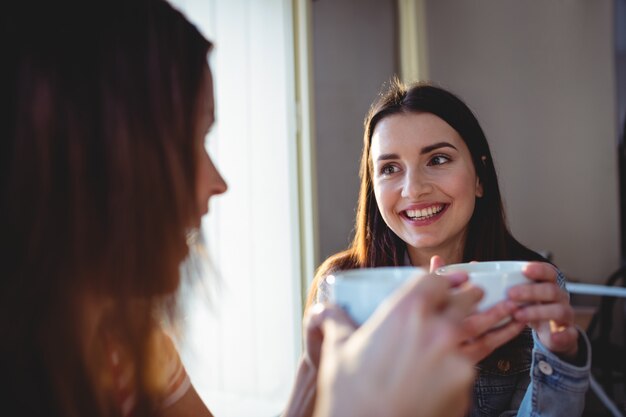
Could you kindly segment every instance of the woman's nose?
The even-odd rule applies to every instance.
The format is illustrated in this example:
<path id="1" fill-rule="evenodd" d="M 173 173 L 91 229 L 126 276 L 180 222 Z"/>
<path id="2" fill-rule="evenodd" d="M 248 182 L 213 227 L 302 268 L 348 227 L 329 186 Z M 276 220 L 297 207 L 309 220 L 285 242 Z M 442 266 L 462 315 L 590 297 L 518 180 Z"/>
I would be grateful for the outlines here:
<path id="1" fill-rule="evenodd" d="M 214 164 L 212 160 L 210 160 L 211 172 L 211 176 L 212 178 L 210 182 L 210 195 L 217 195 L 222 194 L 226 192 L 228 188 L 228 186 L 226 182 L 217 168 Z"/>
<path id="2" fill-rule="evenodd" d="M 433 188 L 430 180 L 422 173 L 417 170 L 407 170 L 407 171 L 404 177 L 404 181 L 402 189 L 402 197 L 410 199 L 416 199 L 431 192 Z"/>

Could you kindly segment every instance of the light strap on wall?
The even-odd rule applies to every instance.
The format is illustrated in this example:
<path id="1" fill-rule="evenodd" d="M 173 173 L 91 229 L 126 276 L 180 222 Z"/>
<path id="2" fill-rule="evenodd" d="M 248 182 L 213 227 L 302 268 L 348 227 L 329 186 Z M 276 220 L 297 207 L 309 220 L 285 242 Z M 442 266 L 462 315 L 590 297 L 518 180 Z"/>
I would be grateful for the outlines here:
<path id="1" fill-rule="evenodd" d="M 403 82 L 409 83 L 428 80 L 426 9 L 424 0 L 398 0 L 399 43 L 400 77 Z"/>

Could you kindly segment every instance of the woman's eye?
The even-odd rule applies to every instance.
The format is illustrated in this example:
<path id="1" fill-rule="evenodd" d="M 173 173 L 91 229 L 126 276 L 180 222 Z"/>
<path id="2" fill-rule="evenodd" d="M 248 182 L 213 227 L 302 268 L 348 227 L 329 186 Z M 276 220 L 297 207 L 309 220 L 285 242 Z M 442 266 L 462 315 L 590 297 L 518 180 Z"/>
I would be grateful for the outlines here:
<path id="1" fill-rule="evenodd" d="M 380 174 L 383 175 L 389 175 L 394 173 L 397 172 L 397 168 L 395 166 L 391 165 L 384 165 L 380 170 Z"/>
<path id="2" fill-rule="evenodd" d="M 432 157 L 428 163 L 428 165 L 441 165 L 450 162 L 451 159 L 447 156 L 443 155 L 436 155 Z"/>

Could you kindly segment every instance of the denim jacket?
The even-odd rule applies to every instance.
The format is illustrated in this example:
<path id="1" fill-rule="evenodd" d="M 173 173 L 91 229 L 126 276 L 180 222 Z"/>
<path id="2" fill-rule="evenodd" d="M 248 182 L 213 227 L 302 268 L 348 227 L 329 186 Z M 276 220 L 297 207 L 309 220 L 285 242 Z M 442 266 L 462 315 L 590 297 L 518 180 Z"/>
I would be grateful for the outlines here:
<path id="1" fill-rule="evenodd" d="M 519 336 L 499 348 L 477 365 L 478 374 L 473 390 L 473 400 L 469 413 L 469 417 L 507 417 L 511 416 L 528 417 L 576 417 L 583 414 L 585 395 L 589 385 L 591 353 L 590 343 L 585 333 L 579 330 L 579 348 L 586 357 L 585 363 L 579 366 L 565 362 L 542 345 L 534 331 L 527 327 Z M 563 275 L 559 272 L 559 283 L 562 288 L 565 282 Z"/>

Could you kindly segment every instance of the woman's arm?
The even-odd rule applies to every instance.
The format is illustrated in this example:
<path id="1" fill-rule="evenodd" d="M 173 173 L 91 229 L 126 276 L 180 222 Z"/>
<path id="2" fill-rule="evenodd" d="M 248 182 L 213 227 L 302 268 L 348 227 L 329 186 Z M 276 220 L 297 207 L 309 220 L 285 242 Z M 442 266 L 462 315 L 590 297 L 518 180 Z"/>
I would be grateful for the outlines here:
<path id="1" fill-rule="evenodd" d="M 321 358 L 321 352 L 324 339 L 323 325 L 325 321 L 330 320 L 337 323 L 341 323 L 348 331 L 354 331 L 356 326 L 343 310 L 334 306 L 316 304 L 306 311 L 303 321 L 304 337 L 304 352 L 298 368 L 294 386 L 282 417 L 310 417 L 313 413 L 316 399 L 318 370 Z"/>
<path id="2" fill-rule="evenodd" d="M 584 407 L 585 395 L 589 385 L 591 354 L 591 346 L 584 332 L 574 326 L 573 311 L 569 303 L 569 297 L 564 288 L 566 278 L 550 264 L 533 263 L 527 268 L 526 275 L 538 283 L 511 289 L 508 296 L 527 305 L 514 314 L 516 320 L 529 323 L 533 329 L 534 344 L 529 385 L 518 412 L 518 416 L 567 417 L 576 417 L 582 414 Z"/>
<path id="3" fill-rule="evenodd" d="M 585 402 L 585 396 L 589 386 L 591 351 L 590 343 L 583 331 L 579 333 L 579 341 L 580 363 L 574 364 L 564 360 L 547 349 L 533 331 L 534 345 L 531 372 L 530 370 L 531 380 L 521 404 L 517 416 L 522 417 L 534 416 L 549 417 L 577 417 L 583 414 Z"/>
<path id="4" fill-rule="evenodd" d="M 281 417 L 309 417 L 313 415 L 316 396 L 317 370 L 305 360 L 301 359 L 296 376 L 295 382 L 285 410 Z"/>

